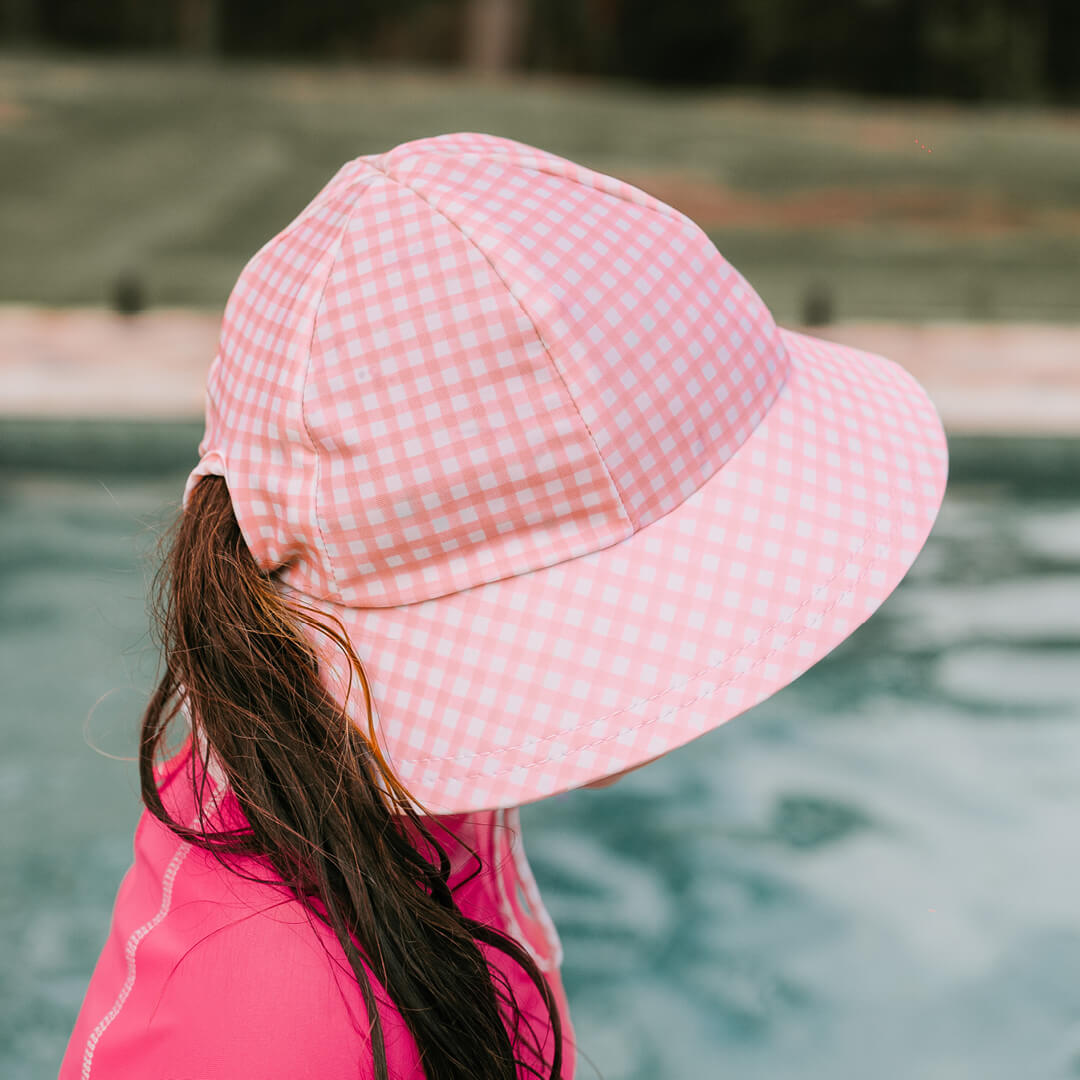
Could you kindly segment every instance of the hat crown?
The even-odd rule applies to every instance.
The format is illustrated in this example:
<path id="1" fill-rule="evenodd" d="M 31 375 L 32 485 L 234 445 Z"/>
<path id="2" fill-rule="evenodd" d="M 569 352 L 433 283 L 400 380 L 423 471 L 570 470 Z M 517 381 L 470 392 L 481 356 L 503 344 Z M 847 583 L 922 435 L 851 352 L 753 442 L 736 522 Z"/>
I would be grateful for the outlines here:
<path id="1" fill-rule="evenodd" d="M 465 132 L 421 139 L 346 163 L 299 215 L 247 262 L 230 296 L 208 385 L 206 429 L 197 473 L 225 474 L 240 525 L 257 562 L 303 593 L 356 607 L 382 607 L 429 599 L 606 549 L 677 507 L 724 465 L 764 417 L 788 375 L 789 363 L 773 319 L 757 294 L 690 219 L 634 186 L 513 140 Z"/>

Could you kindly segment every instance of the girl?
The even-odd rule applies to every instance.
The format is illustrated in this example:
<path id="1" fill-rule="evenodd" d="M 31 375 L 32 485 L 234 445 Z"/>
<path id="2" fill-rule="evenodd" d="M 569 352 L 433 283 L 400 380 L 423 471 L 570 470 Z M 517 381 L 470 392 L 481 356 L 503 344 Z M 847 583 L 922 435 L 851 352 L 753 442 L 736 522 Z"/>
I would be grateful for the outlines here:
<path id="1" fill-rule="evenodd" d="M 938 415 L 920 385 L 892 360 L 778 328 L 761 300 L 691 220 L 635 187 L 531 146 L 491 135 L 462 133 L 420 139 L 346 163 L 299 215 L 247 262 L 230 296 L 208 381 L 206 427 L 157 592 L 165 671 L 143 717 L 139 761 L 144 811 L 135 834 L 135 861 L 119 888 L 112 925 L 65 1054 L 60 1080 L 573 1079 L 576 1045 L 559 971 L 562 950 L 520 846 L 519 805 L 577 787 L 599 787 L 732 718 L 789 683 L 865 622 L 902 579 L 927 538 L 945 491 L 948 451 Z M 178 752 L 163 751 L 172 720 L 189 727 Z"/>

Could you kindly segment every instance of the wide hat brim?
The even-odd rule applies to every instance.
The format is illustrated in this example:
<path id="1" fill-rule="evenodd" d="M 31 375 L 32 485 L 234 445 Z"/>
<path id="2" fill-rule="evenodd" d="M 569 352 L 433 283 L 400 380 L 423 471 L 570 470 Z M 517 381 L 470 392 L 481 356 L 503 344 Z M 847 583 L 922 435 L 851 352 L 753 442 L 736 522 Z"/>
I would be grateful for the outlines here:
<path id="1" fill-rule="evenodd" d="M 923 387 L 898 362 L 781 327 L 780 335 L 791 361 L 790 375 L 763 420 L 738 450 L 706 483 L 663 517 L 609 547 L 541 569 L 429 600 L 395 607 L 355 609 L 297 596 L 341 621 L 365 668 L 380 747 L 396 775 L 428 813 L 454 813 L 519 805 L 577 787 L 649 760 L 716 728 L 791 683 L 868 619 L 904 578 L 931 531 L 946 490 L 949 452 L 940 417 Z M 329 682 L 340 690 L 346 671 L 340 652 L 321 649 Z M 363 729 L 368 717 L 356 679 L 347 708 Z"/>

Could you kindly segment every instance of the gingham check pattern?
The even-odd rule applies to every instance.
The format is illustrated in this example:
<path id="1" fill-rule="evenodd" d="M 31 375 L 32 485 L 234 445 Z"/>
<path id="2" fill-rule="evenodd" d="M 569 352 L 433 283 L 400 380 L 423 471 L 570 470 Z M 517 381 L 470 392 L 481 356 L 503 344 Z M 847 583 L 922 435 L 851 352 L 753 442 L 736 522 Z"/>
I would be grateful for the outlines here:
<path id="1" fill-rule="evenodd" d="M 848 636 L 894 590 L 925 541 L 944 495 L 948 450 L 936 410 L 916 380 L 890 360 L 777 328 L 761 300 L 693 222 L 628 184 L 510 139 L 467 133 L 421 139 L 346 163 L 297 218 L 249 260 L 229 300 L 208 387 L 206 434 L 184 496 L 206 471 L 226 476 L 243 532 L 260 566 L 279 570 L 282 589 L 335 614 L 345 624 L 371 681 L 380 740 L 403 782 L 431 813 L 513 806 L 588 782 L 683 744 L 782 688 Z M 343 697 L 341 658 L 325 653 L 325 678 Z"/>

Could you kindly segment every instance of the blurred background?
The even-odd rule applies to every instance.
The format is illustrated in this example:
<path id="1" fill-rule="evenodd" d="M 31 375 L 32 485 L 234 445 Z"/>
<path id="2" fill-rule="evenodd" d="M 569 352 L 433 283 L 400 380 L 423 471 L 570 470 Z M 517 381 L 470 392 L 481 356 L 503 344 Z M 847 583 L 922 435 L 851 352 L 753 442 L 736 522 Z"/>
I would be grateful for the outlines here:
<path id="1" fill-rule="evenodd" d="M 1080 1077 L 1080 722 L 1080 6 L 1072 0 L 663 0 L 307 0 L 302 4 L 246 0 L 0 0 L 0 794 L 0 1077 L 54 1078 L 128 866 L 140 808 L 135 753 L 138 723 L 157 665 L 144 607 L 159 531 L 175 512 L 200 433 L 203 384 L 228 292 L 248 257 L 294 217 L 344 160 L 436 132 L 474 129 L 517 138 L 631 181 L 693 217 L 762 296 L 779 323 L 890 355 L 926 385 L 950 434 L 950 486 L 932 537 L 900 587 L 854 635 L 787 689 L 705 737 L 603 790 L 571 792 L 521 809 L 525 847 L 565 948 L 564 975 L 580 1043 L 577 1076 L 624 1080 L 727 1076 L 758 1080 L 1063 1080 Z"/>

